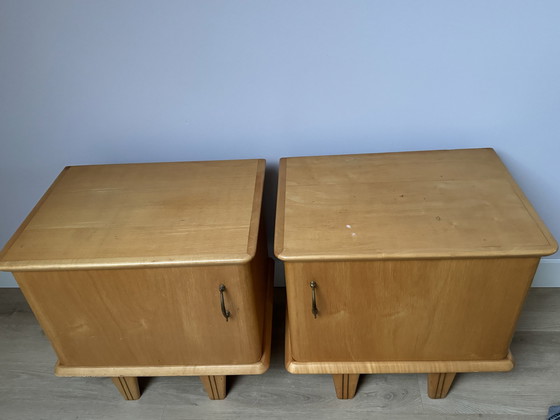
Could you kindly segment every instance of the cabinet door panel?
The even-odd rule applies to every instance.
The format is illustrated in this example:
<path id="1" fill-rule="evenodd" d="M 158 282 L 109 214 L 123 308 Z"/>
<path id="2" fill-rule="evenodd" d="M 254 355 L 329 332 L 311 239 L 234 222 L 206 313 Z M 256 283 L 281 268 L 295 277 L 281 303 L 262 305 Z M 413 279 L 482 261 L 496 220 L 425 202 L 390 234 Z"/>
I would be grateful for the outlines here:
<path id="1" fill-rule="evenodd" d="M 57 353 L 61 364 L 67 366 L 144 366 L 253 363 L 259 360 L 262 354 L 261 307 L 259 297 L 255 295 L 250 269 L 245 264 L 228 266 L 45 272 L 17 272 L 17 280 Z M 228 322 L 221 313 L 219 284 L 225 284 L 224 302 L 231 315 Z"/>
<path id="2" fill-rule="evenodd" d="M 308 262 L 286 263 L 286 279 L 288 299 L 288 308 L 293 358 L 297 361 L 377 361 L 400 360 L 498 360 L 506 357 L 517 319 L 538 263 L 538 258 L 499 258 L 487 259 L 416 260 L 349 262 Z M 311 280 L 316 283 L 317 319 L 312 315 L 312 295 Z"/>

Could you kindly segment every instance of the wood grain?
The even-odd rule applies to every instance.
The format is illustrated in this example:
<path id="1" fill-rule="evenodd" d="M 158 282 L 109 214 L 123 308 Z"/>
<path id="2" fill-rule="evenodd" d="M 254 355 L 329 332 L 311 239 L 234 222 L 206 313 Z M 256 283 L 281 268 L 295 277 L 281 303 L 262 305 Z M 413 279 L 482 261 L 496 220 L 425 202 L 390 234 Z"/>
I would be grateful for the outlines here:
<path id="1" fill-rule="evenodd" d="M 436 399 L 441 399 L 446 397 L 456 376 L 456 373 L 429 373 L 428 376 L 428 394 L 429 398 Z"/>
<path id="2" fill-rule="evenodd" d="M 125 267 L 140 267 L 245 263 L 253 257 L 256 250 L 265 165 L 264 160 L 241 160 L 237 161 L 223 161 L 81 166 L 66 168 L 0 254 L 0 270 L 10 271 L 31 270 L 89 269 Z"/>
<path id="3" fill-rule="evenodd" d="M 264 228 L 259 228 L 265 165 L 263 160 L 88 166 L 66 168 L 40 201 L 0 254 L 0 268 L 12 271 L 59 359 L 55 371 L 60 376 L 109 376 L 126 400 L 139 399 L 138 375 L 199 375 L 212 399 L 225 399 L 225 374 L 263 373 L 269 366 L 272 293 L 271 268 L 267 268 L 267 255 Z"/>
<path id="4" fill-rule="evenodd" d="M 254 363 L 242 364 L 230 364 L 220 363 L 212 365 L 207 364 L 195 365 L 166 365 L 144 366 L 130 366 L 126 365 L 116 366 L 102 366 L 98 367 L 86 366 L 67 366 L 63 365 L 58 362 L 55 368 L 55 375 L 62 377 L 103 377 L 120 375 L 123 376 L 140 376 L 144 377 L 159 376 L 204 376 L 227 375 L 260 375 L 267 371 L 270 365 L 271 347 L 273 300 L 273 286 L 272 271 L 270 270 L 267 285 L 266 303 L 265 305 L 266 311 L 263 322 L 264 327 L 262 349 L 262 354 L 259 360 Z"/>
<path id="5" fill-rule="evenodd" d="M 292 345 L 290 337 L 290 329 L 289 316 L 286 320 L 285 351 L 285 366 L 287 371 L 294 374 L 374 374 L 397 373 L 428 373 L 451 372 L 503 372 L 510 371 L 514 366 L 513 355 L 509 351 L 505 358 L 500 360 L 464 360 L 442 361 L 366 361 L 353 362 L 351 361 L 323 362 L 311 361 L 306 363 L 294 360 L 292 352 Z"/>
<path id="6" fill-rule="evenodd" d="M 168 365 L 246 364 L 258 362 L 262 354 L 262 331 L 259 327 L 259 320 L 262 316 L 262 297 L 255 294 L 243 265 L 210 267 L 191 267 L 130 270 L 113 270 L 22 272 L 15 273 L 16 279 L 52 343 L 63 366 L 145 366 Z M 221 312 L 219 284 L 226 284 L 225 302 L 232 314 L 227 323 Z"/>
<path id="7" fill-rule="evenodd" d="M 114 384 L 125 400 L 138 400 L 141 395 L 139 390 L 138 381 L 137 377 L 113 377 L 112 380 Z"/>
<path id="8" fill-rule="evenodd" d="M 200 379 L 208 395 L 211 400 L 221 400 L 225 399 L 226 395 L 226 376 L 221 375 L 219 376 L 200 376 Z"/>
<path id="9" fill-rule="evenodd" d="M 350 399 L 354 398 L 360 374 L 335 374 L 337 375 L 332 375 L 336 393 L 338 399 Z"/>
<path id="10" fill-rule="evenodd" d="M 492 148 L 463 150 L 286 158 L 280 161 L 276 227 L 275 253 L 285 264 L 288 311 L 291 323 L 287 339 L 286 366 L 290 372 L 345 374 L 392 372 L 426 372 L 436 374 L 466 370 L 507 370 L 513 367 L 508 348 L 527 292 L 541 257 L 559 249 L 556 242 Z M 446 396 L 453 375 L 430 375 L 430 395 L 439 398 Z"/>
<path id="11" fill-rule="evenodd" d="M 283 159 L 280 164 L 275 249 L 276 256 L 285 261 L 349 260 L 464 257 L 541 256 L 556 252 L 557 244 L 492 148 L 464 150 L 309 157 Z"/>
<path id="12" fill-rule="evenodd" d="M 501 360 L 506 357 L 515 325 L 538 263 L 538 258 L 489 258 L 485 259 L 325 262 L 285 262 L 289 318 L 296 321 L 291 324 L 292 358 L 298 362 L 418 361 Z M 310 280 L 316 283 L 316 300 L 319 313 L 316 320 L 311 313 L 312 290 L 309 286 Z"/>

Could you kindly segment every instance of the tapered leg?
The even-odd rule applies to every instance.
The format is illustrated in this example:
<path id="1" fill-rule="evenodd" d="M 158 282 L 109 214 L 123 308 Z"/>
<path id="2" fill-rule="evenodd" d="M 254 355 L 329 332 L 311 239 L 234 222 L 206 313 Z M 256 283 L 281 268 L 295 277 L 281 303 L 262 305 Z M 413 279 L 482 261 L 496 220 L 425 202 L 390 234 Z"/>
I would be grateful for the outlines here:
<path id="1" fill-rule="evenodd" d="M 445 398 L 449 391 L 455 377 L 457 373 L 429 373 L 428 376 L 428 396 L 433 399 L 438 399 Z"/>
<path id="2" fill-rule="evenodd" d="M 125 400 L 136 400 L 140 398 L 140 394 L 137 377 L 113 377 L 112 380 L 114 384 L 117 388 Z"/>
<path id="3" fill-rule="evenodd" d="M 335 387 L 337 398 L 342 399 L 352 399 L 355 395 L 358 381 L 360 374 L 335 374 L 332 375 Z"/>
<path id="4" fill-rule="evenodd" d="M 215 375 L 213 376 L 200 376 L 200 379 L 203 384 L 206 391 L 208 395 L 211 400 L 220 400 L 226 397 L 226 375 Z"/>

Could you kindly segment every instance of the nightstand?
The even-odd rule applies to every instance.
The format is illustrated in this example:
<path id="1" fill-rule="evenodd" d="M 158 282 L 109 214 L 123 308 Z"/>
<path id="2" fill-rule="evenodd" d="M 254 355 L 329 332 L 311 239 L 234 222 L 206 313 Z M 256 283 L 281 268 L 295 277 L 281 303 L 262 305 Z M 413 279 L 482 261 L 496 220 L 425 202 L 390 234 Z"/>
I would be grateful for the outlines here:
<path id="1" fill-rule="evenodd" d="M 445 398 L 457 372 L 506 371 L 514 368 L 509 346 L 525 297 L 541 257 L 557 251 L 556 242 L 492 148 L 441 151 L 286 158 L 280 164 L 275 245 L 275 255 L 285 263 L 287 302 L 286 367 L 289 372 L 299 374 L 332 374 L 338 398 L 353 398 L 359 374 L 392 373 L 428 373 L 428 395 L 433 398 Z"/>
<path id="2" fill-rule="evenodd" d="M 224 399 L 226 375 L 260 374 L 268 370 L 270 354 L 270 335 L 273 288 L 269 272 L 264 229 L 260 222 L 265 160 L 218 161 L 76 166 L 65 168 L 1 252 L 0 269 L 12 272 L 59 358 L 54 372 L 59 376 L 91 376 L 110 377 L 126 399 L 137 399 L 140 395 L 137 380 L 138 376 L 200 376 L 211 399 Z"/>

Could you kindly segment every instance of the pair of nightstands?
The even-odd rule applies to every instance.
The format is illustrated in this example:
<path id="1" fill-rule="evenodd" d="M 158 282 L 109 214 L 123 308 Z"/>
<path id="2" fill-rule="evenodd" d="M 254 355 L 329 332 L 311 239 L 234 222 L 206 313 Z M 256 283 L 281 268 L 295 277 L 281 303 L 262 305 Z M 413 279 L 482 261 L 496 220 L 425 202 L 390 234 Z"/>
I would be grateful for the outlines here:
<path id="1" fill-rule="evenodd" d="M 293 373 L 332 374 L 339 399 L 353 397 L 359 374 L 411 372 L 429 373 L 429 396 L 444 398 L 457 372 L 509 370 L 514 366 L 508 347 L 528 288 L 541 256 L 556 252 L 557 244 L 492 149 L 290 158 L 281 160 L 274 253 L 285 263 L 288 310 L 286 341 L 286 368 Z M 263 373 L 269 366 L 272 301 L 272 284 L 263 227 L 259 228 L 265 161 L 247 160 L 67 167 L 0 253 L 0 269 L 12 272 L 58 355 L 57 376 L 110 376 L 125 398 L 138 399 L 137 376 L 200 376 L 211 399 L 225 398 L 225 375 Z"/>

